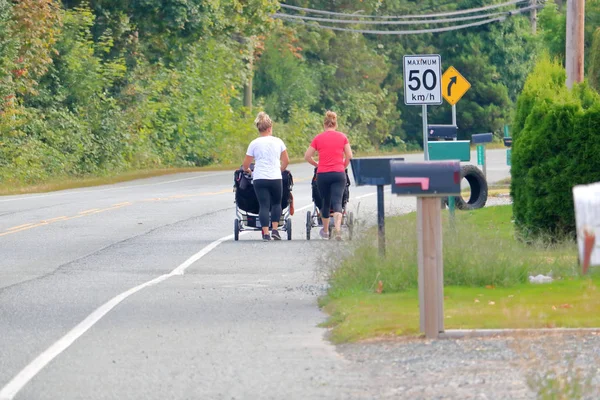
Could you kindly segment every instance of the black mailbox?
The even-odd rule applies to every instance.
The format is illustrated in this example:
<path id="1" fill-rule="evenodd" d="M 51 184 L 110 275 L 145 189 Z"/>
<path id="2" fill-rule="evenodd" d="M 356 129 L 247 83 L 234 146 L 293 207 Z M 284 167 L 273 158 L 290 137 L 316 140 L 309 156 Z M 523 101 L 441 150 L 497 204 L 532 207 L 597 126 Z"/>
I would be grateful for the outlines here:
<path id="1" fill-rule="evenodd" d="M 405 158 L 397 157 L 366 157 L 364 158 L 353 158 L 351 161 L 352 170 L 354 179 L 357 186 L 366 185 L 372 185 L 376 186 L 381 185 L 388 185 L 392 184 L 390 176 L 390 161 L 394 160 L 395 161 L 402 162 Z"/>
<path id="2" fill-rule="evenodd" d="M 428 137 L 431 138 L 456 139 L 457 137 L 457 126 L 451 125 L 428 125 Z"/>
<path id="3" fill-rule="evenodd" d="M 472 143 L 475 144 L 481 144 L 488 143 L 492 142 L 493 138 L 493 134 L 491 133 L 483 133 L 481 134 L 473 134 L 472 137 Z"/>
<path id="4" fill-rule="evenodd" d="M 512 137 L 504 137 L 503 139 L 505 147 L 506 147 L 510 148 L 512 145 Z"/>
<path id="5" fill-rule="evenodd" d="M 402 196 L 435 197 L 455 196 L 460 194 L 460 188 L 461 174 L 459 161 L 436 161 L 414 162 L 407 163 L 391 161 L 390 163 L 392 186 L 392 193 Z"/>

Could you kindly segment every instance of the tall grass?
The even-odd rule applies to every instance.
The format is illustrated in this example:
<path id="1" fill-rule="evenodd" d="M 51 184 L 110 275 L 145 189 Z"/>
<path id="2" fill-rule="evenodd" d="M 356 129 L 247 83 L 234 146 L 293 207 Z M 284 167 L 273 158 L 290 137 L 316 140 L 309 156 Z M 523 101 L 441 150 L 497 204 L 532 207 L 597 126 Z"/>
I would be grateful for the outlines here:
<path id="1" fill-rule="evenodd" d="M 565 241 L 549 245 L 541 241 L 527 244 L 515 240 L 511 206 L 499 206 L 468 212 L 457 212 L 453 229 L 444 214 L 443 252 L 445 285 L 470 286 L 493 286 L 504 287 L 527 282 L 529 275 L 549 274 L 556 278 L 566 278 L 578 275 L 576 243 Z M 386 219 L 386 258 L 381 258 L 378 254 L 376 231 L 371 228 L 361 233 L 350 256 L 345 257 L 341 263 L 329 265 L 327 272 L 330 284 L 329 297 L 334 298 L 357 292 L 373 292 L 381 280 L 385 293 L 398 292 L 418 287 L 417 237 L 416 230 L 416 213 L 411 213 L 403 216 Z"/>

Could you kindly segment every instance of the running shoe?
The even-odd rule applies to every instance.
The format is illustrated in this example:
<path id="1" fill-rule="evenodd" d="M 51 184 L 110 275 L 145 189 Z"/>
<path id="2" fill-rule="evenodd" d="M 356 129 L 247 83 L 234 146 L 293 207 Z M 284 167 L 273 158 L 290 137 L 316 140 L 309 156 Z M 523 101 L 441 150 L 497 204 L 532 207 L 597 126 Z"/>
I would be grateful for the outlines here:
<path id="1" fill-rule="evenodd" d="M 263 234 L 263 241 L 269 241 L 271 240 L 271 236 L 268 234 Z"/>
<path id="2" fill-rule="evenodd" d="M 324 229 L 321 229 L 319 232 L 319 234 L 320 238 L 325 240 L 329 240 L 329 234 L 327 233 L 325 233 Z"/>
<path id="3" fill-rule="evenodd" d="M 272 231 L 271 235 L 273 240 L 281 240 L 281 237 L 278 230 L 272 230 Z"/>

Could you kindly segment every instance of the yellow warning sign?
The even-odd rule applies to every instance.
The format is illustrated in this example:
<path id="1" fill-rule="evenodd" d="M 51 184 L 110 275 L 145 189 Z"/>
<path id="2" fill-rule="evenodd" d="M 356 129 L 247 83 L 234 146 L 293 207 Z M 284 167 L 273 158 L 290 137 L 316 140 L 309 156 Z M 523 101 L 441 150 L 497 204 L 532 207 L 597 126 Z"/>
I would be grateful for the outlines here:
<path id="1" fill-rule="evenodd" d="M 442 95 L 450 105 L 455 105 L 471 87 L 470 83 L 453 67 L 451 65 L 445 72 L 442 77 Z"/>

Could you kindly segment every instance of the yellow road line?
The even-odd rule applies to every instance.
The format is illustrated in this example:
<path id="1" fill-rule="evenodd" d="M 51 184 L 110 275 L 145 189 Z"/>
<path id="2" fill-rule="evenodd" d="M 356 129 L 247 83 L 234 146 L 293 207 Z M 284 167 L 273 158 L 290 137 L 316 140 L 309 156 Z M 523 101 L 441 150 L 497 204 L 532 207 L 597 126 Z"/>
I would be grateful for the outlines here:
<path id="1" fill-rule="evenodd" d="M 59 221 L 64 220 L 70 218 L 66 216 L 59 216 L 61 217 L 56 217 L 51 219 L 43 220 L 42 219 L 41 223 L 50 223 Z"/>
<path id="2" fill-rule="evenodd" d="M 6 229 L 6 231 L 16 230 L 19 229 L 33 225 L 35 225 L 32 223 L 27 223 L 29 224 L 25 224 L 13 227 Z"/>
<path id="3" fill-rule="evenodd" d="M 92 209 L 79 212 L 79 214 L 85 214 L 94 212 L 100 209 L 96 208 L 94 209 Z"/>
<path id="4" fill-rule="evenodd" d="M 102 209 L 91 209 L 79 212 L 77 215 L 69 216 L 61 216 L 41 221 L 37 223 L 29 223 L 9 228 L 4 232 L 0 233 L 0 237 L 43 226 L 58 222 L 66 221 L 93 215 L 129 206 L 135 204 L 132 202 L 124 202 L 115 204 L 110 207 Z M 206 192 L 197 194 L 183 195 L 175 195 L 164 198 L 154 198 L 142 200 L 142 202 L 163 201 L 173 199 L 179 199 L 193 197 L 215 195 L 229 193 L 232 189 L 229 189 L 217 192 Z"/>

